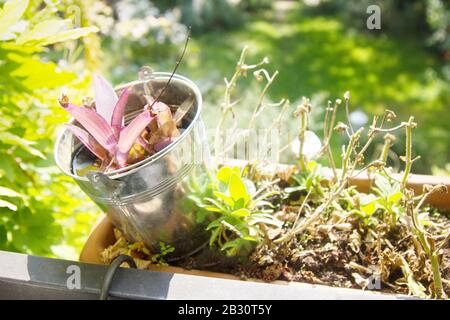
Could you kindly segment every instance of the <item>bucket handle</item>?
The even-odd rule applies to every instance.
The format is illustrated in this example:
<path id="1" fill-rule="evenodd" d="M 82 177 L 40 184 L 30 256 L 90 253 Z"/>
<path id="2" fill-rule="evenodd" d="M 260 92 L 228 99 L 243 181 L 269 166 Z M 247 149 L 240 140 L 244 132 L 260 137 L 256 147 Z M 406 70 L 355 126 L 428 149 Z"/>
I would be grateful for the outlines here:
<path id="1" fill-rule="evenodd" d="M 89 171 L 85 176 L 91 181 L 95 188 L 96 188 L 101 192 L 110 195 L 112 199 L 119 200 L 119 196 L 125 185 L 125 182 L 111 179 L 106 175 L 98 171 Z"/>

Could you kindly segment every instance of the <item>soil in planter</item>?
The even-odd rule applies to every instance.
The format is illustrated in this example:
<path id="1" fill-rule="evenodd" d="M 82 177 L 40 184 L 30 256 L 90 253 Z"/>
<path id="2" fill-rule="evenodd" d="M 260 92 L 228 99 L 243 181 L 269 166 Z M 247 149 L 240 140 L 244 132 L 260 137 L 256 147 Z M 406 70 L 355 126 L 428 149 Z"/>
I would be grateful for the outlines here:
<path id="1" fill-rule="evenodd" d="M 228 257 L 217 249 L 206 247 L 195 255 L 170 265 L 181 267 L 232 274 L 244 279 L 260 279 L 266 281 L 284 280 L 358 289 L 372 289 L 383 292 L 421 296 L 432 291 L 433 279 L 429 260 L 415 237 L 405 223 L 400 222 L 394 227 L 382 222 L 375 226 L 363 223 L 357 216 L 342 216 L 343 212 L 331 210 L 299 236 L 278 244 L 273 241 L 279 235 L 280 229 L 274 233 L 268 232 L 268 239 L 262 245 L 255 247 L 250 255 L 239 257 Z M 139 267 L 145 269 L 151 264 L 165 264 L 164 253 L 152 253 L 141 243 L 128 243 L 116 229 L 116 243 L 103 251 L 103 259 L 107 264 L 120 254 L 128 254 L 135 258 Z M 284 221 L 286 226 L 297 218 L 299 203 L 293 198 L 305 196 L 293 194 L 291 200 L 269 199 L 273 203 L 277 203 L 279 209 L 274 213 L 280 221 Z M 428 232 L 436 234 L 450 229 L 450 221 L 448 214 L 429 207 L 426 211 L 429 215 L 429 223 L 426 227 Z M 441 249 L 440 267 L 444 292 L 450 296 L 450 248 L 448 240 Z M 380 221 L 389 221 L 389 217 L 383 217 L 381 212 L 375 214 Z M 287 187 L 281 183 L 278 187 L 282 189 Z M 311 201 L 310 206 L 320 205 Z"/>
<path id="2" fill-rule="evenodd" d="M 257 248 L 251 255 L 249 259 L 244 257 L 228 257 L 218 250 L 206 247 L 200 252 L 186 259 L 169 264 L 184 268 L 232 274 L 244 279 L 258 279 L 270 282 L 277 280 L 293 281 L 357 289 L 374 289 L 380 292 L 400 294 L 416 294 L 409 291 L 406 282 L 412 280 L 405 279 L 402 262 L 398 255 L 397 249 L 407 250 L 406 259 L 411 268 L 411 276 L 419 283 L 425 286 L 432 286 L 431 274 L 423 271 L 428 268 L 426 256 L 418 256 L 410 249 L 416 244 L 411 236 L 405 236 L 401 226 L 395 231 L 377 230 L 378 234 L 363 228 L 352 228 L 345 226 L 334 228 L 325 225 L 307 240 L 302 241 L 294 240 L 281 245 L 270 243 Z M 104 262 L 109 263 L 120 254 L 128 254 L 134 258 L 139 268 L 146 269 L 152 264 L 167 265 L 164 258 L 164 250 L 159 253 L 151 253 L 143 243 L 130 243 L 115 229 L 116 243 L 105 250 L 102 254 Z M 441 270 L 445 292 L 450 295 L 450 247 L 443 248 Z M 450 220 L 442 215 L 434 215 L 432 221 L 446 227 L 450 227 Z M 381 257 L 381 263 L 376 261 Z"/>

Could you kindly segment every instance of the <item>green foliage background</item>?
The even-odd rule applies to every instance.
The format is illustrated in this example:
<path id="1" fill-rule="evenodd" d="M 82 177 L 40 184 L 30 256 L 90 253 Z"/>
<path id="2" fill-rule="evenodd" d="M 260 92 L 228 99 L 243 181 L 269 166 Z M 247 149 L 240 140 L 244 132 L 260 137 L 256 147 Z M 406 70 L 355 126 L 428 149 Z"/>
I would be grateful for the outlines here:
<path id="1" fill-rule="evenodd" d="M 57 7 L 45 5 L 40 1 L 32 1 L 13 0 L 6 3 L 0 13 L 0 155 L 0 249 L 49 256 L 56 256 L 77 259 L 77 250 L 86 238 L 86 230 L 90 228 L 98 211 L 82 195 L 70 179 L 60 174 L 55 165 L 52 154 L 57 128 L 67 120 L 67 115 L 57 104 L 56 98 L 65 85 L 82 94 L 87 86 L 87 74 L 77 74 L 67 67 L 61 67 L 50 61 L 44 59 L 48 46 L 79 38 L 96 31 L 96 28 L 73 28 L 72 22 L 59 17 Z M 17 32 L 11 32 L 11 28 L 21 19 L 26 22 L 26 28 Z"/>

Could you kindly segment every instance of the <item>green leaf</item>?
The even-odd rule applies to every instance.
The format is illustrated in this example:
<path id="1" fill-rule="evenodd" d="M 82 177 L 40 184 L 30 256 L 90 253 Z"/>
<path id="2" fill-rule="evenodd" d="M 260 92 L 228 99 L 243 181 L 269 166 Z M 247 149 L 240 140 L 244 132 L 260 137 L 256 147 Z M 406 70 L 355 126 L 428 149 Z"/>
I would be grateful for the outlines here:
<path id="1" fill-rule="evenodd" d="M 245 186 L 245 185 L 240 177 L 234 173 L 233 173 L 230 178 L 229 190 L 230 194 L 230 195 L 234 201 L 236 201 L 243 198 L 246 204 L 250 197 Z"/>
<path id="2" fill-rule="evenodd" d="M 57 34 L 53 36 L 47 38 L 43 41 L 38 44 L 44 46 L 69 40 L 75 40 L 90 34 L 91 33 L 95 33 L 99 31 L 100 30 L 96 27 L 85 27 L 81 28 L 78 28 L 64 31 Z"/>
<path id="3" fill-rule="evenodd" d="M 205 210 L 212 212 L 215 212 L 220 213 L 223 211 L 219 209 L 219 208 L 211 206 L 207 206 L 206 205 Z"/>
<path id="4" fill-rule="evenodd" d="M 279 228 L 281 228 L 283 224 L 284 223 L 280 221 L 274 217 L 267 213 L 255 213 L 251 215 L 251 222 L 250 220 L 249 224 L 261 223 L 275 226 Z"/>
<path id="5" fill-rule="evenodd" d="M 11 189 L 4 187 L 0 186 L 0 196 L 13 197 L 22 197 L 22 195 Z"/>
<path id="6" fill-rule="evenodd" d="M 221 250 L 230 252 L 230 255 L 235 255 L 236 253 L 236 249 L 241 245 L 242 241 L 243 240 L 239 238 L 231 241 L 226 242 L 222 247 Z M 232 249 L 234 250 L 229 250 Z"/>
<path id="7" fill-rule="evenodd" d="M 360 218 L 366 218 L 366 217 L 365 213 L 359 210 L 354 210 L 351 212 L 355 214 Z"/>
<path id="8" fill-rule="evenodd" d="M 196 205 L 201 208 L 204 207 L 204 206 L 201 199 L 198 196 L 191 194 L 186 197 L 186 198 L 194 202 L 195 204 Z"/>
<path id="9" fill-rule="evenodd" d="M 371 202 L 367 204 L 361 206 L 361 210 L 367 215 L 365 216 L 370 216 L 376 211 L 377 207 L 374 201 Z"/>
<path id="10" fill-rule="evenodd" d="M 388 197 L 388 202 L 392 203 L 396 203 L 402 199 L 402 193 L 400 192 L 396 192 L 392 194 Z"/>
<path id="11" fill-rule="evenodd" d="M 52 19 L 50 20 L 45 20 L 39 23 L 32 29 L 22 34 L 16 41 L 17 45 L 21 45 L 29 43 L 36 44 L 43 46 L 65 41 L 77 39 L 94 32 L 98 32 L 98 27 L 91 27 L 70 29 L 72 25 L 71 21 L 67 19 Z"/>
<path id="12" fill-rule="evenodd" d="M 20 36 L 16 41 L 16 44 L 21 45 L 26 44 L 24 43 L 35 41 L 39 41 L 55 35 L 62 31 L 69 29 L 72 25 L 71 20 L 67 19 L 51 19 L 42 21 L 37 24 L 30 30 L 23 32 Z"/>
<path id="13" fill-rule="evenodd" d="M 313 184 L 313 178 L 312 176 L 308 176 L 307 180 L 306 178 L 305 186 L 307 190 L 310 190 L 312 188 Z"/>
<path id="14" fill-rule="evenodd" d="M 13 211 L 17 211 L 17 206 L 7 201 L 0 199 L 0 207 L 5 207 Z"/>
<path id="15" fill-rule="evenodd" d="M 268 201 L 262 200 L 258 200 L 256 204 L 256 206 L 260 207 L 263 206 L 264 206 L 274 209 L 276 206 L 272 203 Z"/>
<path id="16" fill-rule="evenodd" d="M 11 26 L 15 25 L 20 19 L 28 6 L 28 0 L 10 0 L 5 3 L 3 7 L 0 11 L 0 39 L 2 39 L 8 32 Z"/>
<path id="17" fill-rule="evenodd" d="M 228 213 L 229 210 L 225 207 L 219 202 L 214 199 L 209 198 L 205 198 L 205 200 L 209 202 L 214 206 L 218 208 L 218 209 L 225 214 Z M 208 211 L 208 208 L 204 208 L 207 209 Z"/>
<path id="18" fill-rule="evenodd" d="M 230 181 L 231 176 L 233 173 L 239 176 L 241 175 L 240 171 L 238 167 L 235 167 L 231 168 L 226 166 L 221 168 L 220 168 L 216 175 L 216 179 L 218 180 L 218 185 L 219 189 L 222 193 L 226 193 L 228 190 L 228 188 Z"/>
<path id="19" fill-rule="evenodd" d="M 216 178 L 221 182 L 228 184 L 232 173 L 232 169 L 229 167 L 223 167 L 221 168 L 220 168 L 216 175 Z"/>
<path id="20" fill-rule="evenodd" d="M 360 200 L 361 206 L 360 206 L 363 213 L 367 216 L 371 216 L 377 209 L 377 202 L 379 198 L 378 198 L 372 194 L 367 195 L 365 194 L 360 194 Z"/>
<path id="21" fill-rule="evenodd" d="M 245 217 L 250 215 L 250 211 L 248 209 L 242 208 L 237 210 L 236 210 L 231 213 L 232 216 L 239 217 Z"/>
<path id="22" fill-rule="evenodd" d="M 214 228 L 216 228 L 220 226 L 221 226 L 221 222 L 223 219 L 224 218 L 219 218 L 219 219 L 212 221 L 206 228 L 206 230 L 210 230 Z"/>
<path id="23" fill-rule="evenodd" d="M 209 245 L 212 246 L 218 237 L 221 231 L 221 229 L 220 228 L 216 228 L 211 234 L 209 242 Z"/>
<path id="24" fill-rule="evenodd" d="M 381 191 L 382 195 L 382 196 L 386 197 L 398 191 L 399 191 L 399 184 L 396 182 L 391 183 L 388 178 L 380 174 L 375 175 L 375 186 Z"/>
<path id="25" fill-rule="evenodd" d="M 245 208 L 246 206 L 246 200 L 243 198 L 241 198 L 237 200 L 234 205 L 232 209 L 235 210 L 242 209 L 240 208 Z"/>
<path id="26" fill-rule="evenodd" d="M 305 184 L 305 177 L 304 177 L 300 174 L 296 174 L 292 176 L 293 180 L 300 186 L 304 186 Z"/>
<path id="27" fill-rule="evenodd" d="M 40 151 L 36 149 L 31 147 L 31 145 L 35 144 L 35 142 L 26 140 L 26 139 L 21 138 L 9 132 L 0 132 L 0 141 L 6 144 L 12 145 L 19 146 L 24 150 L 35 156 L 45 159 L 46 158 Z"/>
<path id="28" fill-rule="evenodd" d="M 229 196 L 223 193 L 216 191 L 213 192 L 213 193 L 215 197 L 221 200 L 227 204 L 228 205 L 232 207 L 234 206 L 234 202 L 232 198 Z"/>
<path id="29" fill-rule="evenodd" d="M 281 193 L 278 191 L 270 191 L 265 193 L 259 197 L 253 200 L 254 203 L 256 203 L 256 205 L 260 205 L 260 203 L 261 201 L 276 195 L 278 195 Z"/>
<path id="30" fill-rule="evenodd" d="M 302 191 L 306 190 L 306 187 L 302 185 L 299 186 L 291 187 L 289 187 L 284 189 L 285 192 L 290 193 L 296 192 L 298 191 Z"/>
<path id="31" fill-rule="evenodd" d="M 315 170 L 317 167 L 317 162 L 315 161 L 309 161 L 307 164 L 307 170 L 310 172 L 316 171 Z"/>
<path id="32" fill-rule="evenodd" d="M 243 233 L 240 230 L 230 223 L 224 220 L 222 220 L 221 223 L 228 229 L 233 232 L 240 237 L 244 237 Z"/>

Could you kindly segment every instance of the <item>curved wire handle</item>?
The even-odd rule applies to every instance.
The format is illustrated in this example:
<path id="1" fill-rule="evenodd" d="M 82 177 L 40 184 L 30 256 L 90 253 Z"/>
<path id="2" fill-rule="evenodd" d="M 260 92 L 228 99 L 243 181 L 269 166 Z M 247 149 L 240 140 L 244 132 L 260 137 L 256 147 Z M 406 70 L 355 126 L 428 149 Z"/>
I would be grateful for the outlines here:
<path id="1" fill-rule="evenodd" d="M 132 257 L 122 254 L 124 255 L 120 255 L 116 258 L 114 260 L 109 267 L 105 275 L 105 276 L 99 298 L 101 300 L 107 300 L 110 287 L 115 274 L 120 265 L 125 262 L 132 268 L 137 268 L 136 264 Z"/>

